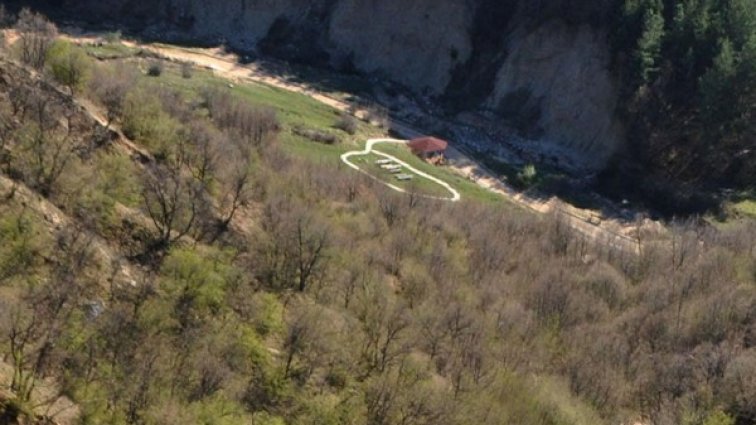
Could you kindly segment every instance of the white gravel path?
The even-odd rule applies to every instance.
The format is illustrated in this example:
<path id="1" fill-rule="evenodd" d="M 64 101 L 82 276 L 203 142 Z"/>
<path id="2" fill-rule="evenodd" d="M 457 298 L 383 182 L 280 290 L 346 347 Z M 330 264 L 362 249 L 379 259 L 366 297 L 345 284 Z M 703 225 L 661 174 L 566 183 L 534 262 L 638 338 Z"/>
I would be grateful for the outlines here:
<path id="1" fill-rule="evenodd" d="M 451 197 L 441 197 L 419 194 L 416 195 L 427 198 L 453 202 L 458 202 L 461 198 L 460 193 L 446 182 L 431 175 L 417 169 L 392 155 L 387 154 L 379 151 L 373 150 L 374 145 L 381 143 L 406 144 L 407 140 L 389 139 L 371 139 L 367 140 L 364 150 L 347 152 L 341 156 L 341 160 L 348 166 L 364 174 L 397 192 L 404 193 L 410 193 L 405 189 L 384 181 L 362 169 L 357 165 L 350 161 L 350 158 L 356 156 L 364 156 L 372 153 L 386 158 L 400 165 L 415 174 L 421 177 L 432 181 L 447 189 L 450 193 Z"/>

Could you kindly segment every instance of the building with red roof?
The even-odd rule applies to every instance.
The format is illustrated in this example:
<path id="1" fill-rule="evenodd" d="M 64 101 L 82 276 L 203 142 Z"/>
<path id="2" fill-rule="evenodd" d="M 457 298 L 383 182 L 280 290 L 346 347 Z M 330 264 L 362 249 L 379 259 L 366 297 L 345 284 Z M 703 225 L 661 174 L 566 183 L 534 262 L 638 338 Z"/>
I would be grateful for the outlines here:
<path id="1" fill-rule="evenodd" d="M 425 158 L 430 158 L 443 155 L 448 146 L 448 142 L 434 137 L 421 137 L 412 140 L 407 144 L 415 155 Z"/>

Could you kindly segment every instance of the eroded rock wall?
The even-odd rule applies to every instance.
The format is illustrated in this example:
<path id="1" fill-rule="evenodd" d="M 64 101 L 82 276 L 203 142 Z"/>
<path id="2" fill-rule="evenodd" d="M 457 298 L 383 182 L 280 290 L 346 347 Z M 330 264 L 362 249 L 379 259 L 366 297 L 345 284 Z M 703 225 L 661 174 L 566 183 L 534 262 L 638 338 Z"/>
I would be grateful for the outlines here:
<path id="1" fill-rule="evenodd" d="M 519 27 L 510 36 L 507 45 L 508 54 L 495 79 L 494 90 L 486 102 L 489 107 L 499 111 L 504 115 L 517 115 L 527 110 L 533 113 L 518 118 L 534 122 L 519 124 L 533 127 L 542 139 L 581 153 L 588 168 L 601 168 L 622 145 L 621 124 L 615 116 L 617 101 L 617 89 L 609 73 L 610 57 L 606 41 L 599 32 L 586 25 L 575 27 L 556 21 L 551 21 L 531 30 Z"/>
<path id="2" fill-rule="evenodd" d="M 353 55 L 355 64 L 359 69 L 369 72 L 381 72 L 396 81 L 420 90 L 424 90 L 437 95 L 443 93 L 450 81 L 452 70 L 469 59 L 472 49 L 469 35 L 474 11 L 469 0 L 417 0 L 413 1 L 399 0 L 341 0 L 333 12 L 329 27 L 329 36 L 337 52 Z"/>

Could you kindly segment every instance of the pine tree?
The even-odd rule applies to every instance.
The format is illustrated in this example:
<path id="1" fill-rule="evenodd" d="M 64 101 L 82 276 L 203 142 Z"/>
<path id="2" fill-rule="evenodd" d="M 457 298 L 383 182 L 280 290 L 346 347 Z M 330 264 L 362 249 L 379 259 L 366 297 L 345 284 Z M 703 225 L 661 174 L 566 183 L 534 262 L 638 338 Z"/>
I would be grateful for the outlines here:
<path id="1" fill-rule="evenodd" d="M 661 52 L 662 42 L 664 35 L 664 19 L 659 10 L 651 9 L 647 9 L 644 16 L 643 27 L 643 31 L 641 37 L 638 41 L 637 58 L 638 62 L 640 79 L 645 84 L 650 83 L 655 75 L 658 71 L 658 64 Z"/>

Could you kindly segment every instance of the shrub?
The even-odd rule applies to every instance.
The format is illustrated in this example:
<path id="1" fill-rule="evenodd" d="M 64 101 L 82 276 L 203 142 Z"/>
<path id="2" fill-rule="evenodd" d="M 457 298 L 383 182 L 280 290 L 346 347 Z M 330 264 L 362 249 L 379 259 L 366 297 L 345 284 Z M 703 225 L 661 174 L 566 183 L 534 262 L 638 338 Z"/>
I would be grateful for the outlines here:
<path id="1" fill-rule="evenodd" d="M 252 144 L 259 147 L 265 142 L 271 140 L 271 136 L 275 134 L 280 128 L 275 109 L 267 107 L 254 105 L 237 99 L 229 91 L 212 88 L 206 88 L 202 94 L 204 103 L 212 120 L 220 129 L 231 131 L 249 138 Z"/>
<path id="2" fill-rule="evenodd" d="M 37 224 L 32 218 L 22 214 L 17 215 L 5 213 L 0 218 L 0 282 L 6 282 L 13 276 L 24 276 L 39 260 L 39 254 L 44 251 L 47 242 L 43 233 L 37 228 Z"/>
<path id="3" fill-rule="evenodd" d="M 191 320 L 201 319 L 220 313 L 226 309 L 225 299 L 228 286 L 234 280 L 235 269 L 227 264 L 222 252 L 213 250 L 204 253 L 190 247 L 190 249 L 174 249 L 165 260 L 160 270 L 161 277 L 171 295 L 183 303 L 183 311 L 191 316 Z M 261 351 L 258 347 L 254 350 Z"/>
<path id="4" fill-rule="evenodd" d="M 121 117 L 123 111 L 124 101 L 128 94 L 132 92 L 137 83 L 139 73 L 137 69 L 124 63 L 121 63 L 116 66 L 101 66 L 95 67 L 92 77 L 89 81 L 89 89 L 96 99 L 105 107 L 108 121 L 108 125 L 116 119 Z"/>
<path id="5" fill-rule="evenodd" d="M 283 324 L 282 320 L 283 314 L 283 307 L 274 294 L 266 293 L 262 293 L 255 296 L 253 301 L 256 308 L 253 320 L 256 332 L 263 336 L 266 336 L 272 333 L 280 332 L 283 328 Z"/>
<path id="6" fill-rule="evenodd" d="M 106 154 L 95 158 L 94 169 L 83 184 L 84 187 L 79 198 L 76 207 L 80 217 L 93 219 L 95 227 L 101 230 L 117 225 L 116 203 L 120 203 L 127 206 L 137 206 L 139 198 L 138 181 L 131 162 L 127 156 L 121 155 L 110 155 Z"/>
<path id="7" fill-rule="evenodd" d="M 343 131 L 350 135 L 354 135 L 357 131 L 358 126 L 357 121 L 353 116 L 345 114 L 344 113 L 334 126 L 334 127 Z"/>
<path id="8" fill-rule="evenodd" d="M 316 142 L 331 145 L 338 144 L 340 141 L 339 137 L 335 135 L 325 131 L 318 130 L 300 127 L 296 127 L 291 131 L 295 134 Z"/>
<path id="9" fill-rule="evenodd" d="M 192 78 L 193 74 L 193 66 L 191 63 L 187 62 L 183 62 L 181 65 L 181 74 L 183 78 L 188 79 Z"/>
<path id="10" fill-rule="evenodd" d="M 122 127 L 124 132 L 128 137 L 141 143 L 157 154 L 165 151 L 176 143 L 178 137 L 179 123 L 164 111 L 160 99 L 146 89 L 139 89 L 128 94 L 124 101 L 122 116 Z"/>
<path id="11" fill-rule="evenodd" d="M 69 88 L 72 95 L 85 85 L 90 76 L 92 67 L 91 61 L 84 51 L 68 42 L 64 41 L 56 41 L 48 51 L 46 55 L 46 61 L 48 69 L 55 80 Z"/>
<path id="12" fill-rule="evenodd" d="M 147 74 L 154 77 L 158 77 L 163 74 L 162 73 L 164 69 L 164 65 L 162 61 L 158 60 L 150 63 Z"/>

